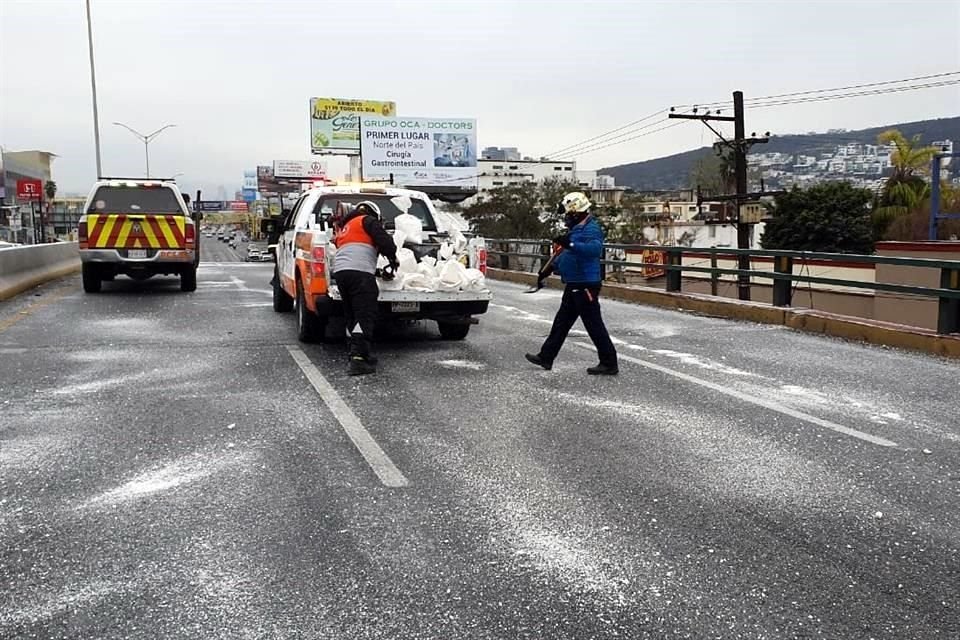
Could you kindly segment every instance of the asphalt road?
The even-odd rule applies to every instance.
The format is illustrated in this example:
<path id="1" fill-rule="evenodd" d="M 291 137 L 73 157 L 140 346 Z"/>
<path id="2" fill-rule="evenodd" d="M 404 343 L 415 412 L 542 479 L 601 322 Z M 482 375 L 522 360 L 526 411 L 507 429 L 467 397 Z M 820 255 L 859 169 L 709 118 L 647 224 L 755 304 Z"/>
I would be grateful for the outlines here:
<path id="1" fill-rule="evenodd" d="M 247 254 L 247 243 L 239 243 L 236 249 L 230 247 L 228 243 L 219 240 L 215 237 L 211 238 L 207 238 L 204 234 L 201 234 L 201 262 L 243 262 Z"/>
<path id="2" fill-rule="evenodd" d="M 202 264 L 196 293 L 180 294 L 176 279 L 107 282 L 101 295 L 84 295 L 73 277 L 0 305 L 0 638 L 498 638 L 729 638 L 956 639 L 960 630 L 960 363 L 822 338 L 773 327 L 706 318 L 607 301 L 604 310 L 622 357 L 619 378 L 592 378 L 583 371 L 596 357 L 573 335 L 550 373 L 526 364 L 522 353 L 537 350 L 559 301 L 559 291 L 523 295 L 517 286 L 494 283 L 495 304 L 464 342 L 442 342 L 433 326 L 412 326 L 379 342 L 380 373 L 360 379 L 346 377 L 344 344 L 297 345 L 293 314 L 276 315 L 270 307 L 269 264 L 229 264 L 224 260 Z"/>

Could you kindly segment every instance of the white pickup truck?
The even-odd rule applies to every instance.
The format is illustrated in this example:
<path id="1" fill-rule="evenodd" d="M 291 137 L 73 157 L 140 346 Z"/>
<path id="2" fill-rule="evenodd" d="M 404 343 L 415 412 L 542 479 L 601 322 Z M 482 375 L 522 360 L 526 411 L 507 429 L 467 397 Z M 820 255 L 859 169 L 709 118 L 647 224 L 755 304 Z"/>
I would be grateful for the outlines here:
<path id="1" fill-rule="evenodd" d="M 342 301 L 331 273 L 333 253 L 331 217 L 341 203 L 353 205 L 365 200 L 375 202 L 380 209 L 384 226 L 390 231 L 397 216 L 405 212 L 418 218 L 423 226 L 423 242 L 415 245 L 405 244 L 419 260 L 426 256 L 434 257 L 453 229 L 445 228 L 427 194 L 413 190 L 364 186 L 319 186 L 303 193 L 285 218 L 264 220 L 261 227 L 275 247 L 275 276 L 273 280 L 273 309 L 278 312 L 297 311 L 298 339 L 307 342 L 323 340 L 331 320 L 343 317 Z M 444 339 L 463 340 L 476 322 L 474 317 L 486 312 L 492 296 L 489 290 L 424 291 L 394 290 L 381 286 L 379 301 L 381 320 L 412 320 L 427 319 L 436 321 L 441 335 Z M 470 240 L 462 256 L 465 266 L 485 273 L 487 253 L 484 240 L 476 238 Z M 408 209 L 402 212 L 397 203 L 402 203 Z"/>

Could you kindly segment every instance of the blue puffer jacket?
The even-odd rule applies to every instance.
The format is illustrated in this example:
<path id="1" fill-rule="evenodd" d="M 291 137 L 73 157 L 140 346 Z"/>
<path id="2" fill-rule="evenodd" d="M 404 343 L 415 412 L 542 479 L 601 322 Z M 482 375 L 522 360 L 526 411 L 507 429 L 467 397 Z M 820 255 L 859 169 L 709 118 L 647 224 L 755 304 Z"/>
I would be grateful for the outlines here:
<path id="1" fill-rule="evenodd" d="M 597 284 L 601 283 L 600 261 L 603 250 L 604 235 L 602 229 L 593 216 L 589 216 L 582 222 L 571 229 L 570 234 L 571 245 L 556 258 L 556 270 L 560 275 L 563 282 L 571 284 Z"/>

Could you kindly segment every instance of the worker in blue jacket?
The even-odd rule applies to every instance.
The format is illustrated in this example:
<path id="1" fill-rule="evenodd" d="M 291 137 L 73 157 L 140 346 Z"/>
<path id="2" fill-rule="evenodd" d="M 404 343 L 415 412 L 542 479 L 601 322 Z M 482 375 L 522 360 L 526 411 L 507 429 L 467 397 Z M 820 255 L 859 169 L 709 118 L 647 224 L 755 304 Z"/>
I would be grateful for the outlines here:
<path id="1" fill-rule="evenodd" d="M 604 236 L 601 227 L 590 211 L 592 204 L 585 194 L 573 191 L 564 197 L 560 207 L 564 213 L 568 232 L 553 241 L 563 249 L 553 263 L 565 286 L 561 305 L 554 319 L 550 333 L 537 354 L 526 354 L 527 360 L 549 371 L 572 327 L 579 317 L 598 352 L 599 364 L 586 370 L 590 375 L 616 375 L 618 371 L 617 353 L 601 316 L 599 297 L 602 284 L 600 261 L 603 253 Z M 547 277 L 550 273 L 544 273 L 541 278 Z"/>

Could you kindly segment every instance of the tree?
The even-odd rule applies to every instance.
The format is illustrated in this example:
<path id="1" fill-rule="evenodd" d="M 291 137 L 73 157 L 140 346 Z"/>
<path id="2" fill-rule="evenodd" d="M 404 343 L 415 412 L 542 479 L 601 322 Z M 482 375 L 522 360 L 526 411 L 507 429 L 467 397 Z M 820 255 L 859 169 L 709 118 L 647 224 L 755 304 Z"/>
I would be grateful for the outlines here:
<path id="1" fill-rule="evenodd" d="M 506 185 L 492 190 L 479 201 L 464 208 L 462 214 L 475 233 L 492 238 L 531 238 L 542 239 L 549 235 L 549 225 L 543 221 L 542 211 L 537 185 L 530 183 L 519 183 Z"/>
<path id="2" fill-rule="evenodd" d="M 898 130 L 892 129 L 878 135 L 878 144 L 893 144 L 894 149 L 890 157 L 893 173 L 888 180 L 888 184 L 895 184 L 909 181 L 911 177 L 924 175 L 928 172 L 933 155 L 937 153 L 938 149 L 932 146 L 921 146 L 919 133 L 909 140 Z"/>
<path id="3" fill-rule="evenodd" d="M 929 199 L 930 187 L 924 177 L 929 171 L 931 159 L 939 150 L 932 146 L 921 146 L 919 134 L 908 140 L 899 130 L 892 129 L 878 135 L 878 144 L 891 144 L 895 147 L 890 157 L 893 170 L 882 191 L 874 202 L 873 224 L 875 237 L 881 239 L 891 237 L 888 232 L 893 224 L 901 217 L 908 216 L 919 208 Z M 896 227 L 902 230 L 905 226 L 901 224 Z"/>
<path id="4" fill-rule="evenodd" d="M 492 238 L 551 238 L 562 225 L 563 217 L 557 213 L 557 206 L 567 192 L 581 190 L 578 183 L 557 178 L 549 178 L 539 183 L 527 182 L 505 185 L 492 190 L 479 201 L 462 209 L 462 215 L 476 233 Z"/>
<path id="5" fill-rule="evenodd" d="M 785 194 L 776 196 L 772 211 L 773 219 L 767 222 L 761 241 L 763 249 L 781 249 L 786 250 L 873 254 L 873 230 L 869 206 L 873 196 L 868 190 L 856 188 L 845 182 L 827 182 L 802 191 L 797 186 Z"/>

